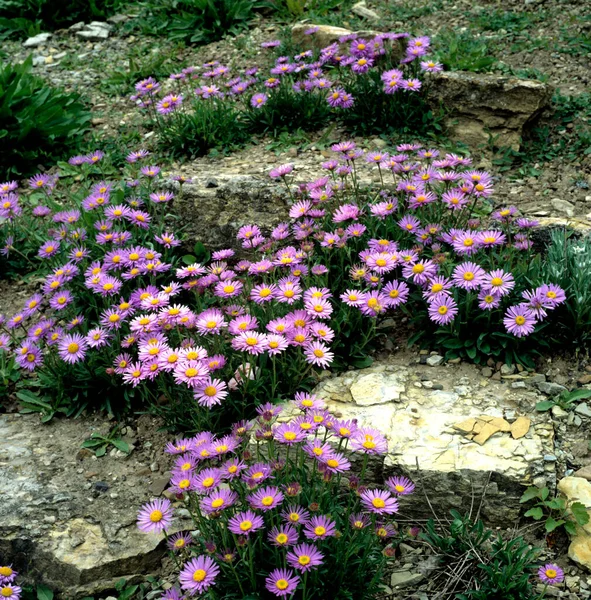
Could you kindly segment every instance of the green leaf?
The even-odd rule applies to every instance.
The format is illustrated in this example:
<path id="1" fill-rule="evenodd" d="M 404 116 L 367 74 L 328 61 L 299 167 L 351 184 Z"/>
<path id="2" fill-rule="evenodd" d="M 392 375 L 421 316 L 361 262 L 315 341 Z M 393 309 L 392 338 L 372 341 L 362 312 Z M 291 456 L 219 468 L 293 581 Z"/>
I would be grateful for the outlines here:
<path id="1" fill-rule="evenodd" d="M 526 517 L 530 517 L 534 519 L 535 520 L 540 520 L 542 519 L 544 515 L 543 511 L 541 507 L 536 506 L 527 511 L 525 514 Z"/>
<path id="2" fill-rule="evenodd" d="M 129 444 L 122 439 L 118 438 L 111 440 L 111 444 L 116 447 L 120 451 L 125 453 L 129 453 Z"/>
<path id="3" fill-rule="evenodd" d="M 578 389 L 564 394 L 563 399 L 568 403 L 580 400 L 591 398 L 591 389 Z"/>
<path id="4" fill-rule="evenodd" d="M 541 499 L 545 501 L 548 498 L 549 494 L 549 489 L 548 487 L 544 487 L 540 489 L 540 495 Z"/>
<path id="5" fill-rule="evenodd" d="M 571 521 L 567 521 L 564 525 L 564 528 L 569 535 L 572 536 L 576 535 L 577 531 L 577 529 L 575 523 Z"/>
<path id="6" fill-rule="evenodd" d="M 537 403 L 535 407 L 537 411 L 541 412 L 545 412 L 551 409 L 555 404 L 555 402 L 551 400 L 544 400 L 546 401 L 541 401 Z"/>
<path id="7" fill-rule="evenodd" d="M 100 447 L 95 451 L 95 455 L 98 457 L 101 457 L 105 455 L 106 453 L 107 447 L 108 446 L 104 445 Z"/>
<path id="8" fill-rule="evenodd" d="M 54 594 L 52 590 L 46 586 L 42 584 L 38 584 L 37 587 L 37 599 L 40 600 L 52 600 L 54 596 Z"/>
<path id="9" fill-rule="evenodd" d="M 566 522 L 563 520 L 555 520 L 554 518 L 550 517 L 546 520 L 545 527 L 546 533 L 550 533 L 560 526 L 564 524 Z"/>
<path id="10" fill-rule="evenodd" d="M 590 516 L 586 506 L 579 502 L 573 502 L 570 507 L 571 512 L 577 523 L 582 526 L 587 524 L 590 520 Z"/>
<path id="11" fill-rule="evenodd" d="M 540 489 L 535 486 L 530 486 L 532 487 L 527 488 L 523 494 L 520 500 L 520 503 L 525 503 L 539 497 L 539 493 Z"/>
<path id="12" fill-rule="evenodd" d="M 370 356 L 365 356 L 365 357 L 357 359 L 352 360 L 352 365 L 356 368 L 361 369 L 366 368 L 372 365 L 374 361 L 372 357 Z"/>
<path id="13" fill-rule="evenodd" d="M 184 264 L 189 265 L 195 263 L 197 259 L 196 258 L 194 255 L 188 254 L 186 255 L 184 255 L 181 260 Z"/>
<path id="14" fill-rule="evenodd" d="M 466 353 L 470 359 L 474 360 L 476 358 L 477 352 L 477 351 L 476 347 L 472 346 L 466 348 Z"/>
<path id="15" fill-rule="evenodd" d="M 460 340 L 451 338 L 441 343 L 444 348 L 455 349 L 459 349 L 464 347 L 464 343 Z"/>

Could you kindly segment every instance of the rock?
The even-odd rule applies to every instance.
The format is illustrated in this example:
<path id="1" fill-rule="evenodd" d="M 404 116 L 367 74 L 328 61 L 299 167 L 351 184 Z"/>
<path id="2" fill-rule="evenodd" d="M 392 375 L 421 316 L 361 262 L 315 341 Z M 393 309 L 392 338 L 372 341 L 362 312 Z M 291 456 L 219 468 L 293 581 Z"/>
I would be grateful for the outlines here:
<path id="1" fill-rule="evenodd" d="M 551 396 L 559 395 L 563 392 L 567 391 L 567 388 L 559 384 L 552 382 L 541 381 L 536 383 L 536 386 L 541 392 Z"/>
<path id="2" fill-rule="evenodd" d="M 25 48 L 30 48 L 37 47 L 44 44 L 52 37 L 52 33 L 40 33 L 35 36 L 29 38 L 22 43 Z"/>
<path id="3" fill-rule="evenodd" d="M 409 571 L 399 571 L 397 572 L 393 572 L 391 576 L 390 585 L 394 587 L 402 588 L 414 585 L 418 583 L 423 580 L 424 576 L 419 573 L 413 573 Z"/>
<path id="4" fill-rule="evenodd" d="M 484 377 L 488 378 L 492 376 L 493 372 L 491 368 L 489 367 L 485 367 L 481 369 L 480 374 Z"/>
<path id="5" fill-rule="evenodd" d="M 465 398 L 455 392 L 415 387 L 416 374 L 395 355 L 385 360 L 377 361 L 367 369 L 350 371 L 324 379 L 316 386 L 314 393 L 324 399 L 329 409 L 339 413 L 342 419 L 357 419 L 360 425 L 372 425 L 382 430 L 388 439 L 389 451 L 385 457 L 380 457 L 372 471 L 378 481 L 392 474 L 402 472 L 419 482 L 428 490 L 431 503 L 443 514 L 454 508 L 461 511 L 469 511 L 471 497 L 481 495 L 488 483 L 482 506 L 482 516 L 487 522 L 501 525 L 520 516 L 522 485 L 531 485 L 534 478 L 544 477 L 550 487 L 554 485 L 554 463 L 544 463 L 543 456 L 554 452 L 552 425 L 543 423 L 527 429 L 527 434 L 515 439 L 506 431 L 509 425 L 502 415 L 516 412 L 523 401 L 524 392 L 490 380 L 485 388 L 478 385 L 479 368 L 465 363 L 462 368 L 468 382 L 469 394 Z M 396 374 L 397 390 L 404 386 L 397 401 L 382 401 L 372 396 L 370 405 L 360 405 L 354 400 L 352 392 L 359 380 L 375 376 L 381 390 L 391 374 Z M 429 378 L 446 390 L 454 389 L 459 383 L 457 371 L 446 366 L 429 367 Z M 418 493 L 407 507 L 409 512 L 404 516 L 412 519 L 425 518 L 431 514 L 428 505 Z M 496 432 L 481 445 L 467 439 L 470 435 L 477 436 L 485 425 Z M 480 429 L 476 431 L 476 422 L 480 422 Z M 416 472 L 418 462 L 420 477 Z"/>
<path id="6" fill-rule="evenodd" d="M 568 507 L 574 502 L 580 502 L 588 509 L 587 511 L 591 518 L 591 482 L 584 478 L 571 476 L 566 477 L 559 481 L 557 488 L 566 499 Z M 569 558 L 581 565 L 591 570 L 591 521 L 583 526 L 576 525 L 576 533 L 570 537 L 571 541 L 568 551 Z"/>
<path id="7" fill-rule="evenodd" d="M 567 417 L 570 414 L 558 405 L 554 405 L 551 410 L 552 414 L 555 418 L 559 419 Z"/>
<path id="8" fill-rule="evenodd" d="M 573 477 L 576 477 L 586 479 L 587 481 L 591 481 L 591 466 L 586 466 L 576 471 L 573 475 Z"/>
<path id="9" fill-rule="evenodd" d="M 47 57 L 41 56 L 43 55 L 33 56 L 32 62 L 33 66 L 40 66 L 44 64 L 45 64 L 46 58 Z"/>
<path id="10" fill-rule="evenodd" d="M 503 364 L 500 369 L 501 375 L 511 375 L 516 372 L 515 371 L 516 369 L 515 365 L 511 365 Z"/>
<path id="11" fill-rule="evenodd" d="M 186 216 L 186 235 L 191 246 L 198 241 L 213 249 L 234 245 L 239 248 L 235 238 L 238 229 L 243 225 L 255 223 L 267 233 L 280 222 L 288 220 L 288 198 L 284 188 L 267 177 L 240 174 L 233 171 L 225 172 L 221 168 L 216 173 L 217 188 L 208 187 L 211 181 L 211 175 L 193 178 L 193 184 L 184 186 L 181 196 L 178 192 L 178 184 L 169 184 L 176 190 L 177 196 L 175 200 L 179 213 Z"/>
<path id="12" fill-rule="evenodd" d="M 442 364 L 445 358 L 439 355 L 432 355 L 427 358 L 426 362 L 428 365 L 433 367 L 438 366 Z"/>
<path id="13" fill-rule="evenodd" d="M 85 29 L 80 31 L 76 31 L 75 35 L 83 39 L 91 41 L 102 41 L 108 39 L 109 35 L 109 31 L 101 27 L 95 27 L 97 28 Z"/>
<path id="14" fill-rule="evenodd" d="M 86 26 L 83 20 L 72 25 L 67 29 L 70 31 L 79 31 L 85 28 Z"/>
<path id="15" fill-rule="evenodd" d="M 90 29 L 103 29 L 109 32 L 113 29 L 113 26 L 106 22 L 92 21 L 87 27 Z"/>
<path id="16" fill-rule="evenodd" d="M 519 439 L 525 436 L 528 432 L 530 428 L 531 421 L 528 417 L 520 416 L 515 420 L 511 426 L 511 436 L 515 439 Z"/>
<path id="17" fill-rule="evenodd" d="M 578 405 L 575 409 L 575 413 L 588 418 L 591 418 L 591 409 L 587 403 L 583 402 Z"/>
<path id="18" fill-rule="evenodd" d="M 571 202 L 557 198 L 552 198 L 551 203 L 552 207 L 557 211 L 565 214 L 569 217 L 574 217 L 574 212 L 575 206 Z"/>
<path id="19" fill-rule="evenodd" d="M 446 121 L 449 135 L 453 138 L 474 147 L 488 143 L 491 135 L 495 138 L 497 147 L 510 147 L 515 150 L 519 150 L 524 127 L 532 123 L 535 119 L 549 103 L 552 92 L 550 85 L 536 81 L 512 78 L 498 75 L 450 71 L 436 74 L 430 78 L 431 84 L 428 89 L 428 99 L 436 106 L 442 104 L 447 108 Z"/>
<path id="20" fill-rule="evenodd" d="M 365 1 L 361 1 L 353 5 L 350 10 L 355 14 L 361 17 L 378 23 L 381 19 L 380 15 L 367 7 Z"/>
<path id="21" fill-rule="evenodd" d="M 527 387 L 526 383 L 523 381 L 515 381 L 511 383 L 511 388 L 514 389 L 526 389 Z"/>
<path id="22" fill-rule="evenodd" d="M 405 383 L 403 378 L 398 374 L 375 373 L 360 377 L 350 388 L 350 392 L 354 402 L 361 406 L 367 406 L 400 400 L 400 394 L 405 391 Z"/>
<path id="23" fill-rule="evenodd" d="M 25 575 L 30 584 L 43 584 L 70 597 L 99 596 L 103 590 L 111 590 L 119 579 L 133 580 L 150 573 L 155 574 L 166 549 L 162 536 L 139 533 L 135 523 L 138 507 L 151 497 L 144 483 L 136 474 L 141 466 L 133 456 L 122 461 L 106 456 L 92 463 L 98 481 L 84 485 L 84 478 L 77 471 L 82 467 L 74 451 L 96 426 L 96 422 L 83 419 L 55 420 L 43 426 L 34 415 L 1 414 L 0 419 L 0 536 L 0 555 Z M 124 476 L 131 487 L 118 486 Z M 109 489 L 117 494 L 116 498 L 104 491 Z M 54 522 L 47 521 L 47 516 L 56 517 Z"/>
<path id="24" fill-rule="evenodd" d="M 578 378 L 577 381 L 580 385 L 586 385 L 591 383 L 591 373 L 587 373 Z"/>

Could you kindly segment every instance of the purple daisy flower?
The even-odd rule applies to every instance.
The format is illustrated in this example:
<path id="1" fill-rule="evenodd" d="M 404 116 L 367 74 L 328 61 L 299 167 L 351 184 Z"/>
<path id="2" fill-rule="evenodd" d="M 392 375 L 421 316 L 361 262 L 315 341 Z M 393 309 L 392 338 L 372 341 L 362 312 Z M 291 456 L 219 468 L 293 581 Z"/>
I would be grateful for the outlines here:
<path id="1" fill-rule="evenodd" d="M 372 513 L 381 514 L 392 514 L 398 511 L 398 501 L 390 495 L 389 491 L 381 490 L 367 490 L 361 493 L 361 503 L 364 508 Z"/>
<path id="2" fill-rule="evenodd" d="M 454 299 L 446 294 L 440 294 L 430 299 L 428 312 L 431 320 L 441 325 L 445 325 L 449 323 L 454 319 L 458 312 L 458 308 Z"/>
<path id="3" fill-rule="evenodd" d="M 534 313 L 526 302 L 515 306 L 509 307 L 506 312 L 503 321 L 508 332 L 519 338 L 531 334 L 534 330 L 536 322 L 536 318 Z"/>
<path id="4" fill-rule="evenodd" d="M 400 495 L 408 495 L 413 493 L 415 489 L 415 485 L 411 480 L 406 477 L 398 476 L 388 478 L 386 481 L 386 485 L 390 490 L 393 494 Z"/>
<path id="5" fill-rule="evenodd" d="M 332 537 L 336 535 L 336 523 L 324 515 L 318 515 L 310 518 L 309 522 L 305 525 L 304 534 L 307 539 L 316 540 L 326 539 L 328 537 Z"/>
<path id="6" fill-rule="evenodd" d="M 262 517 L 250 510 L 246 510 L 235 515 L 228 521 L 228 528 L 230 532 L 239 535 L 248 535 L 264 527 L 264 522 Z"/>
<path id="7" fill-rule="evenodd" d="M 485 271 L 477 264 L 470 262 L 466 262 L 456 266 L 453 272 L 453 283 L 458 287 L 469 290 L 476 289 L 480 287 L 484 281 Z"/>
<path id="8" fill-rule="evenodd" d="M 274 569 L 266 579 L 265 582 L 266 589 L 278 597 L 291 596 L 296 589 L 301 579 L 290 569 Z"/>
<path id="9" fill-rule="evenodd" d="M 509 293 L 515 286 L 515 282 L 511 273 L 508 273 L 501 269 L 494 270 L 484 276 L 483 280 L 482 289 L 500 296 L 503 296 Z"/>
<path id="10" fill-rule="evenodd" d="M 200 505 L 206 514 L 209 514 L 220 511 L 235 504 L 238 499 L 238 497 L 236 493 L 228 489 L 223 488 L 223 489 L 216 490 L 202 499 Z"/>
<path id="11" fill-rule="evenodd" d="M 305 572 L 322 564 L 324 556 L 313 544 L 303 543 L 293 547 L 287 554 L 287 563 L 298 571 Z"/>
<path id="12" fill-rule="evenodd" d="M 538 571 L 538 576 L 541 581 L 546 585 L 553 585 L 564 581 L 564 573 L 562 569 L 555 564 L 547 564 L 540 567 Z"/>
<path id="13" fill-rule="evenodd" d="M 351 438 L 351 450 L 358 451 L 368 454 L 385 454 L 388 448 L 387 441 L 381 432 L 376 429 L 368 427 L 364 427 L 357 429 Z"/>
<path id="14" fill-rule="evenodd" d="M 18 574 L 12 567 L 11 565 L 7 565 L 3 566 L 0 566 L 0 584 L 10 583 L 15 580 Z"/>
<path id="15" fill-rule="evenodd" d="M 85 337 L 79 334 L 66 334 L 58 341 L 58 353 L 61 359 L 69 363 L 73 364 L 84 360 L 88 346 L 88 343 Z"/>
<path id="16" fill-rule="evenodd" d="M 253 508 L 265 511 L 271 510 L 281 504 L 284 498 L 283 493 L 276 487 L 272 486 L 268 486 L 258 490 L 247 497 L 247 499 Z"/>
<path id="17" fill-rule="evenodd" d="M 173 511 L 171 502 L 166 499 L 156 499 L 142 506 L 138 514 L 137 523 L 140 530 L 146 532 L 154 532 L 158 533 L 168 528 L 171 524 Z"/>
<path id="18" fill-rule="evenodd" d="M 274 545 L 278 547 L 286 547 L 295 544 L 298 540 L 298 531 L 290 524 L 283 526 L 273 527 L 268 534 L 268 540 Z"/>
<path id="19" fill-rule="evenodd" d="M 204 592 L 215 583 L 215 579 L 220 570 L 218 566 L 210 556 L 202 555 L 188 561 L 183 567 L 179 574 L 179 580 L 182 589 L 191 595 L 200 594 Z"/>
<path id="20" fill-rule="evenodd" d="M 21 587 L 14 585 L 11 583 L 7 583 L 5 584 L 0 584 L 0 597 L 4 600 L 20 600 L 20 595 L 22 591 Z"/>

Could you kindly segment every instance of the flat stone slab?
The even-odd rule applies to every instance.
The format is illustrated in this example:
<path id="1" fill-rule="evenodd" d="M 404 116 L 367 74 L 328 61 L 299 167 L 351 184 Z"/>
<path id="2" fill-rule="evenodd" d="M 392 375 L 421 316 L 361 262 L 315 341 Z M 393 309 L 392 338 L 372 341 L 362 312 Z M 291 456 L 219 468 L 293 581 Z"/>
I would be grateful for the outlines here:
<path id="1" fill-rule="evenodd" d="M 482 506 L 482 516 L 492 524 L 507 525 L 519 516 L 519 500 L 524 486 L 543 481 L 552 487 L 555 482 L 554 463 L 545 461 L 543 457 L 553 454 L 553 428 L 546 415 L 532 415 L 539 393 L 535 388 L 514 389 L 505 383 L 482 378 L 476 366 L 467 364 L 438 366 L 408 365 L 408 359 L 393 357 L 386 362 L 380 362 L 367 369 L 348 372 L 322 381 L 314 392 L 326 400 L 330 408 L 345 418 L 355 418 L 361 423 L 382 429 L 389 441 L 389 452 L 381 465 L 385 476 L 397 471 L 409 474 L 420 488 L 421 480 L 433 505 L 444 516 L 452 507 L 468 511 L 473 504 L 478 507 L 483 489 L 488 485 Z M 420 490 L 408 505 L 410 510 L 425 514 L 430 512 Z"/>
<path id="2" fill-rule="evenodd" d="M 135 524 L 138 507 L 150 497 L 148 489 L 151 483 L 162 475 L 155 463 L 161 455 L 163 444 L 162 434 L 156 434 L 150 417 L 142 417 L 137 432 L 131 431 L 126 441 L 136 447 L 129 456 L 110 449 L 106 456 L 97 459 L 91 451 L 80 449 L 81 444 L 94 430 L 106 434 L 112 425 L 97 419 L 81 419 L 55 420 L 46 425 L 41 424 L 37 415 L 2 414 L 0 421 L 0 555 L 20 572 L 29 583 L 43 583 L 62 593 L 64 598 L 89 596 L 111 588 L 122 577 L 130 581 L 158 571 L 164 550 L 162 537 L 139 532 Z M 163 458 L 160 462 L 163 466 L 169 464 Z"/>

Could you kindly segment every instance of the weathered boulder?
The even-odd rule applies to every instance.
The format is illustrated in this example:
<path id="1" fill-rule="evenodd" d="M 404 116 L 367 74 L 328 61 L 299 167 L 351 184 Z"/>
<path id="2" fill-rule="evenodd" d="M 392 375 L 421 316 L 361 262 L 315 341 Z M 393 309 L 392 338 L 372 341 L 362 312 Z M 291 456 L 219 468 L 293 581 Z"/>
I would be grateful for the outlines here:
<path id="1" fill-rule="evenodd" d="M 394 357 L 366 369 L 348 372 L 321 382 L 314 391 L 328 402 L 329 408 L 345 418 L 355 418 L 361 423 L 379 428 L 388 436 L 389 452 L 384 458 L 381 468 L 373 468 L 387 476 L 395 472 L 408 474 L 416 481 L 418 490 L 413 499 L 404 506 L 405 513 L 424 517 L 432 516 L 421 486 L 442 517 L 452 508 L 468 512 L 472 506 L 478 506 L 484 492 L 481 514 L 489 523 L 506 526 L 519 517 L 523 486 L 542 480 L 552 487 L 555 479 L 554 463 L 544 461 L 544 457 L 553 453 L 553 427 L 537 415 L 530 427 L 518 427 L 526 423 L 515 420 L 519 413 L 531 412 L 539 393 L 531 389 L 514 389 L 505 383 L 481 378 L 475 365 L 408 366 L 408 362 Z M 464 430 L 468 421 L 477 426 L 473 432 Z M 510 423 L 518 423 L 513 432 Z"/>
<path id="2" fill-rule="evenodd" d="M 588 514 L 591 518 L 591 482 L 582 477 L 569 476 L 560 480 L 558 484 L 558 489 L 567 500 L 569 507 L 574 502 L 582 503 L 587 509 Z M 571 541 L 568 552 L 569 558 L 574 561 L 590 570 L 591 570 L 591 522 L 583 526 L 576 526 L 576 534 L 571 537 Z"/>
<path id="3" fill-rule="evenodd" d="M 151 471 L 149 466 L 162 451 L 162 439 L 154 439 L 151 433 L 144 442 L 137 434 L 130 441 L 136 448 L 129 457 L 113 451 L 98 460 L 89 450 L 80 450 L 80 444 L 95 430 L 106 433 L 111 425 L 84 419 L 56 420 L 46 425 L 41 424 L 38 417 L 4 414 L 0 418 L 0 557 L 14 565 L 28 583 L 43 583 L 60 592 L 64 598 L 77 598 L 96 594 L 109 589 L 122 577 L 130 582 L 158 571 L 165 548 L 162 536 L 140 533 L 135 525 L 138 506 L 150 498 L 149 485 L 160 474 Z"/>
<path id="4" fill-rule="evenodd" d="M 187 239 L 204 243 L 209 248 L 236 246 L 236 234 L 240 227 L 247 224 L 257 224 L 267 235 L 271 228 L 288 218 L 288 196 L 284 187 L 270 180 L 268 176 L 241 174 L 221 170 L 211 175 L 193 177 L 193 184 L 183 186 L 183 193 L 175 198 L 177 212 L 183 217 L 184 233 Z"/>
<path id="5" fill-rule="evenodd" d="M 475 148 L 488 144 L 491 137 L 495 146 L 519 149 L 524 128 L 534 120 L 548 104 L 553 90 L 548 84 L 531 80 L 525 80 L 490 74 L 481 74 L 451 71 L 431 75 L 427 93 L 432 104 L 440 104 L 447 110 L 446 125 L 451 138 Z"/>

